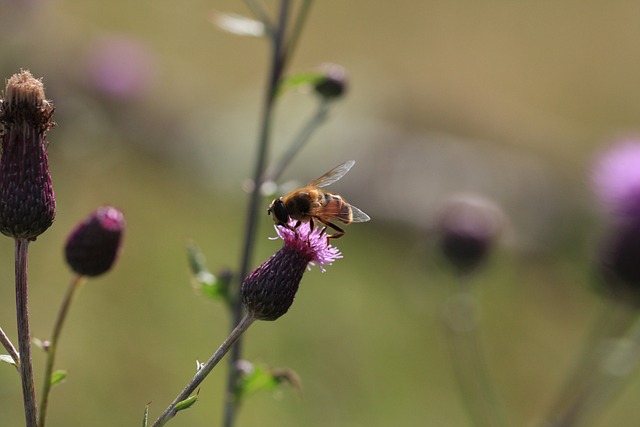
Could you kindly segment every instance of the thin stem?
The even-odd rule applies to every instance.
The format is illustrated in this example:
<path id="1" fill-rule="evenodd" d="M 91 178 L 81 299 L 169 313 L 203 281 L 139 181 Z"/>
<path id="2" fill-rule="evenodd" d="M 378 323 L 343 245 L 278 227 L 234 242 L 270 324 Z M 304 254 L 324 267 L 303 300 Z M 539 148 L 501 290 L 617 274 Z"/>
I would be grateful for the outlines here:
<path id="1" fill-rule="evenodd" d="M 542 425 L 546 427 L 566 427 L 582 425 L 585 420 L 592 420 L 609 402 L 638 363 L 638 347 L 640 343 L 640 322 L 637 313 L 620 304 L 616 304 L 605 311 L 596 319 L 590 336 L 575 367 L 566 382 L 550 414 Z"/>
<path id="2" fill-rule="evenodd" d="M 253 177 L 254 185 L 250 197 L 245 232 L 245 237 L 240 266 L 239 282 L 234 295 L 231 295 L 232 307 L 232 324 L 237 324 L 242 316 L 243 308 L 239 296 L 241 283 L 248 274 L 251 263 L 257 228 L 257 217 L 259 205 L 261 199 L 260 195 L 261 179 L 264 173 L 270 139 L 275 97 L 285 67 L 284 60 L 286 56 L 283 51 L 285 47 L 284 40 L 290 6 L 290 0 L 281 0 L 279 17 L 277 29 L 272 41 L 272 58 L 263 111 L 258 147 L 258 152 Z M 225 404 L 223 424 L 226 427 L 231 427 L 235 419 L 237 404 L 235 397 L 235 390 L 239 373 L 235 367 L 241 356 L 241 341 L 239 340 L 231 351 L 230 365 L 225 396 Z"/>
<path id="3" fill-rule="evenodd" d="M 477 304 L 475 298 L 467 290 L 461 290 L 450 298 L 445 306 L 441 317 L 449 347 L 454 371 L 463 400 L 472 424 L 478 427 L 497 427 L 506 425 L 497 404 L 497 400 L 490 376 L 485 358 L 485 354 L 478 331 L 478 321 Z"/>
<path id="4" fill-rule="evenodd" d="M 275 31 L 272 23 L 264 6 L 261 2 L 254 0 L 245 0 L 245 2 L 256 18 L 264 24 L 266 33 L 270 37 L 274 37 Z"/>
<path id="5" fill-rule="evenodd" d="M 37 427 L 37 412 L 31 353 L 31 344 L 29 320 L 28 305 L 28 275 L 27 271 L 28 265 L 28 240 L 15 238 L 15 269 L 17 323 L 19 351 L 21 362 L 20 368 L 21 372 L 24 406 L 26 422 L 26 427 Z"/>
<path id="6" fill-rule="evenodd" d="M 197 388 L 217 364 L 222 359 L 232 346 L 249 327 L 255 320 L 251 315 L 246 314 L 232 331 L 228 337 L 216 351 L 198 371 L 195 375 L 182 391 L 167 408 L 159 418 L 153 423 L 152 427 L 158 427 L 162 426 L 177 414 L 176 405 L 189 397 Z"/>
<path id="7" fill-rule="evenodd" d="M 324 99 L 320 101 L 317 109 L 314 114 L 306 123 L 283 156 L 274 166 L 271 170 L 266 173 L 262 182 L 274 182 L 278 180 L 284 170 L 295 156 L 309 140 L 314 131 L 327 119 L 330 103 Z"/>
<path id="8" fill-rule="evenodd" d="M 47 349 L 47 356 L 44 377 L 44 382 L 40 404 L 39 421 L 39 427 L 45 427 L 46 415 L 50 391 L 52 386 L 51 382 L 56 353 L 60 335 L 71 304 L 74 299 L 76 292 L 82 285 L 84 277 L 80 275 L 74 275 L 71 281 L 62 303 L 55 322 L 49 345 Z"/>
<path id="9" fill-rule="evenodd" d="M 14 361 L 14 365 L 20 373 L 20 360 L 19 355 L 17 351 L 12 343 L 4 331 L 0 327 L 0 342 Z"/>
<path id="10" fill-rule="evenodd" d="M 287 56 L 291 57 L 294 53 L 307 17 L 312 6 L 313 0 L 304 0 L 299 12 L 297 16 L 290 36 L 288 42 L 289 42 L 286 51 Z"/>

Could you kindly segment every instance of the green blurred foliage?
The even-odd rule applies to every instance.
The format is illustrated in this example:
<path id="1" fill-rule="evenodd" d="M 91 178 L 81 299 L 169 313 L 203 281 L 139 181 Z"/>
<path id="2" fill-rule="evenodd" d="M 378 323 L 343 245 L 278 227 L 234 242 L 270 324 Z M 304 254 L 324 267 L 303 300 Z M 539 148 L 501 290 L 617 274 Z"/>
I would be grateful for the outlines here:
<path id="1" fill-rule="evenodd" d="M 622 1 L 517 2 L 513 1 L 395 2 L 322 0 L 315 5 L 291 70 L 305 73 L 326 60 L 344 65 L 350 75 L 350 93 L 286 176 L 305 182 L 347 158 L 359 160 L 349 178 L 355 187 L 347 197 L 372 216 L 372 223 L 353 225 L 337 244 L 345 256 L 326 272 L 308 271 L 291 311 L 276 323 L 257 323 L 248 331 L 244 358 L 293 369 L 302 377 L 303 400 L 286 387 L 278 400 L 268 393 L 255 394 L 243 405 L 238 426 L 460 426 L 466 424 L 438 321 L 443 289 L 455 283 L 436 262 L 427 231 L 418 227 L 443 192 L 483 189 L 505 206 L 513 224 L 505 246 L 475 280 L 482 305 L 483 329 L 491 369 L 513 425 L 526 425 L 545 411 L 575 357 L 601 303 L 589 290 L 591 245 L 598 228 L 587 197 L 588 168 L 594 149 L 618 132 L 640 129 L 640 87 L 637 83 L 640 4 Z M 30 246 L 30 307 L 33 336 L 46 340 L 71 273 L 63 264 L 62 247 L 70 229 L 96 207 L 107 202 L 125 211 L 127 223 L 123 252 L 113 272 L 87 283 L 73 306 L 60 342 L 57 363 L 69 376 L 51 392 L 49 427 L 136 425 L 147 402 L 154 420 L 195 372 L 195 360 L 206 360 L 230 329 L 224 307 L 193 292 L 184 251 L 186 241 L 194 237 L 213 271 L 239 264 L 246 197 L 241 182 L 251 171 L 267 58 L 265 42 L 217 32 L 206 18 L 212 9 L 247 13 L 241 1 L 0 1 L 0 70 L 5 78 L 23 67 L 43 78 L 59 124 L 50 134 L 50 159 L 59 211 L 54 226 Z M 414 153 L 427 138 L 433 156 L 446 151 L 448 136 L 433 145 L 425 134 L 462 137 L 498 166 L 475 165 L 484 179 L 504 167 L 517 174 L 480 188 L 466 166 L 449 162 L 428 177 L 386 167 L 404 153 Z M 120 96 L 99 89 L 88 71 L 92 53 L 113 39 L 133 40 L 143 56 L 138 90 Z M 170 422 L 175 426 L 215 425 L 222 417 L 224 363 L 203 384 L 197 405 Z M 14 340 L 13 243 L 7 238 L 0 246 L 0 324 Z M 20 384 L 14 368 L 0 364 L 0 426 L 22 425 Z M 287 94 L 279 111 L 273 153 L 278 153 L 314 104 L 298 94 Z M 636 426 L 639 415 L 634 396 L 640 391 L 640 382 L 635 379 L 595 426 Z M 254 266 L 278 249 L 267 213 L 261 220 Z M 536 193 L 508 183 L 521 183 L 516 171 L 540 164 L 545 180 Z M 36 388 L 41 389 L 44 354 L 35 350 Z M 422 172 L 431 170 L 432 157 L 413 157 Z M 524 231 L 522 217 L 538 221 Z"/>

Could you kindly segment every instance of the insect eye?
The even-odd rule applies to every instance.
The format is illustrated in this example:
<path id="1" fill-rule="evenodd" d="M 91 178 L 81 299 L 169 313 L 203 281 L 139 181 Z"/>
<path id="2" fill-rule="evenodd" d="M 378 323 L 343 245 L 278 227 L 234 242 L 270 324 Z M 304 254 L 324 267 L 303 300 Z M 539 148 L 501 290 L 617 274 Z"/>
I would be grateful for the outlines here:
<path id="1" fill-rule="evenodd" d="M 279 222 L 283 224 L 287 223 L 289 219 L 289 215 L 284 204 L 281 199 L 279 199 L 274 202 L 272 210 L 274 215 Z"/>

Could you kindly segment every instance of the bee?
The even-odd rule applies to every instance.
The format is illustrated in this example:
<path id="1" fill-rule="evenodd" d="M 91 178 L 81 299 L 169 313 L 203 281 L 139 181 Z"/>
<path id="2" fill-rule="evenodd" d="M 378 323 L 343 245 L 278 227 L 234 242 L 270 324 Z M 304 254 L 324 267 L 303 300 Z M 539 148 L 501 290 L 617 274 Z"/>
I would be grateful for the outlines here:
<path id="1" fill-rule="evenodd" d="M 356 162 L 352 160 L 339 165 L 306 186 L 291 192 L 281 197 L 274 199 L 267 211 L 272 217 L 276 225 L 285 227 L 293 231 L 304 222 L 309 222 L 312 230 L 316 220 L 335 231 L 326 237 L 336 239 L 344 235 L 345 231 L 339 226 L 329 221 L 337 220 L 345 224 L 370 221 L 370 217 L 358 208 L 350 204 L 339 195 L 321 189 L 339 180 L 351 169 Z M 293 227 L 289 225 L 290 218 L 298 221 Z"/>

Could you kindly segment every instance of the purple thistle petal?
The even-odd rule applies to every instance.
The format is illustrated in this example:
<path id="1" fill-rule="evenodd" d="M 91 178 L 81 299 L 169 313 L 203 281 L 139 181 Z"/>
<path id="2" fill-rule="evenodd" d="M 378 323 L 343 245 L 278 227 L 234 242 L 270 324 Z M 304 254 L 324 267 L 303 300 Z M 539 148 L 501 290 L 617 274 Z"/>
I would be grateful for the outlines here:
<path id="1" fill-rule="evenodd" d="M 615 218 L 624 220 L 640 216 L 640 138 L 635 137 L 623 140 L 602 154 L 596 163 L 593 173 L 593 180 L 595 193 L 600 202 Z"/>

